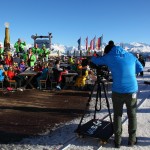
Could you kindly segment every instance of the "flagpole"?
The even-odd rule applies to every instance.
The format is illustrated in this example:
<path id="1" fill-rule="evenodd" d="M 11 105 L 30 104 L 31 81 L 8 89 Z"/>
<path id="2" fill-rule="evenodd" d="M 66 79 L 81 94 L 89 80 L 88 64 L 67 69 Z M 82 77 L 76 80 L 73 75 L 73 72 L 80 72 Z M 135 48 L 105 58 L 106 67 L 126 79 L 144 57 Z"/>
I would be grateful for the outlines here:
<path id="1" fill-rule="evenodd" d="M 80 39 L 80 57 L 82 57 L 81 45 L 81 36 Z"/>
<path id="2" fill-rule="evenodd" d="M 96 34 L 94 38 L 94 44 L 93 42 L 94 48 L 94 52 L 96 49 L 95 50 L 96 47 L 96 43 L 95 45 L 96 39 Z"/>
<path id="3" fill-rule="evenodd" d="M 81 36 L 77 41 L 78 45 L 78 49 L 80 53 L 80 58 L 82 56 L 81 45 Z"/>
<path id="4" fill-rule="evenodd" d="M 101 52 L 102 57 L 103 55 L 102 51 L 103 39 L 103 35 L 102 33 L 101 40 L 101 48 L 100 46 Z"/>
<path id="5" fill-rule="evenodd" d="M 85 48 L 86 54 L 88 57 L 88 37 L 87 35 L 85 42 Z"/>

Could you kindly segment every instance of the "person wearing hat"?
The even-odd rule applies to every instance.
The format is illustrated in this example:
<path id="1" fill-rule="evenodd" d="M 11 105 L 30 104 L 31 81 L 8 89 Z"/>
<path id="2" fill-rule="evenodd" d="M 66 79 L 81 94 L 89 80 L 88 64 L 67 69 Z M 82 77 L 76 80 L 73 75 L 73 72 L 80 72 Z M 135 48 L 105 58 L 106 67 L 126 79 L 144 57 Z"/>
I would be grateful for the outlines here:
<path id="1" fill-rule="evenodd" d="M 0 45 L 0 60 L 3 60 L 4 56 L 4 50 L 1 44 Z"/>
<path id="2" fill-rule="evenodd" d="M 112 74 L 113 83 L 112 86 L 112 97 L 114 116 L 113 124 L 114 132 L 114 140 L 115 148 L 120 148 L 121 144 L 122 126 L 123 105 L 126 104 L 127 109 L 128 123 L 128 132 L 129 136 L 128 141 L 128 145 L 131 146 L 135 145 L 137 142 L 136 134 L 137 126 L 136 112 L 137 104 L 137 97 L 138 85 L 136 77 L 136 73 L 138 73 L 142 71 L 143 70 L 143 66 L 142 65 L 136 57 L 131 53 L 130 53 L 119 46 L 115 46 L 113 41 L 109 41 L 108 45 L 106 46 L 104 51 L 105 55 L 101 57 L 93 57 L 91 58 L 91 62 L 92 62 L 98 66 L 101 65 L 107 65 L 110 70 Z"/>
<path id="3" fill-rule="evenodd" d="M 113 41 L 111 41 L 113 40 L 109 41 L 107 46 L 106 46 L 104 50 L 104 54 L 110 53 L 109 52 L 113 46 L 115 46 Z"/>
<path id="4" fill-rule="evenodd" d="M 23 53 L 24 52 L 24 48 L 26 45 L 26 43 L 21 41 L 20 37 L 17 42 L 14 44 L 14 48 L 16 49 L 16 53 Z"/>

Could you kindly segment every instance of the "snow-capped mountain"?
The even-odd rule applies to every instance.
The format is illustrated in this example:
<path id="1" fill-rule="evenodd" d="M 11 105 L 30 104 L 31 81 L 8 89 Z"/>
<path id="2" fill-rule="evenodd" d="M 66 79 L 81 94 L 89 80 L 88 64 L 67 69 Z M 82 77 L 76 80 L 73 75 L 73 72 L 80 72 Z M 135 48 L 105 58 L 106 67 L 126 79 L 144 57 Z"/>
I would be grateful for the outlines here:
<path id="1" fill-rule="evenodd" d="M 144 55 L 150 55 L 150 45 L 143 43 L 136 42 L 132 43 L 120 43 L 115 45 L 119 45 L 121 46 L 126 50 L 133 53 L 140 53 Z M 54 52 L 57 52 L 59 49 L 60 53 L 66 54 L 69 50 L 69 53 L 73 54 L 74 52 L 75 51 L 79 53 L 77 47 L 73 46 L 71 47 L 59 44 L 53 44 L 52 47 L 54 50 Z M 86 53 L 85 46 L 81 46 L 81 49 L 83 53 Z M 107 44 L 105 43 L 103 43 L 102 47 L 102 51 L 104 51 L 104 49 Z"/>
<path id="2" fill-rule="evenodd" d="M 132 53 L 140 53 L 146 56 L 146 55 L 150 55 L 150 45 L 143 43 L 136 42 L 132 43 L 120 43 L 115 45 L 119 45 L 121 46 L 126 50 Z M 66 54 L 69 50 L 69 53 L 73 54 L 75 50 L 78 54 L 79 53 L 76 45 L 76 47 L 74 46 L 70 47 L 63 45 L 57 44 L 53 44 L 52 47 L 54 50 L 54 52 L 57 52 L 59 49 L 60 53 Z M 81 46 L 81 49 L 83 53 L 86 53 L 85 46 Z M 101 52 L 102 51 L 104 51 L 104 49 L 107 44 L 105 43 L 103 43 L 102 48 Z"/>
<path id="3" fill-rule="evenodd" d="M 140 53 L 144 55 L 150 55 L 150 45 L 143 43 L 133 42 L 135 43 L 129 43 L 131 44 L 125 43 L 123 44 L 123 48 L 130 52 L 135 53 Z"/>
<path id="4" fill-rule="evenodd" d="M 144 55 L 145 56 L 150 55 L 150 45 L 148 44 L 138 42 L 135 42 L 131 43 L 118 43 L 115 45 L 119 45 L 121 46 L 126 50 L 133 53 L 140 53 Z M 52 54 L 54 54 L 58 55 L 58 51 L 60 55 L 65 55 L 69 53 L 70 55 L 74 54 L 74 51 L 78 56 L 80 52 L 78 50 L 77 46 L 68 46 L 60 44 L 52 44 L 52 50 L 53 48 Z M 85 54 L 86 53 L 85 46 L 82 45 L 81 48 L 83 54 Z M 25 48 L 26 51 L 29 47 L 33 47 L 33 44 L 27 44 Z M 101 51 L 103 51 L 106 45 L 106 43 L 103 43 Z M 12 43 L 11 46 L 12 51 L 16 50 L 14 48 Z M 1 41 L 0 44 L 2 44 L 3 46 L 3 44 Z"/>

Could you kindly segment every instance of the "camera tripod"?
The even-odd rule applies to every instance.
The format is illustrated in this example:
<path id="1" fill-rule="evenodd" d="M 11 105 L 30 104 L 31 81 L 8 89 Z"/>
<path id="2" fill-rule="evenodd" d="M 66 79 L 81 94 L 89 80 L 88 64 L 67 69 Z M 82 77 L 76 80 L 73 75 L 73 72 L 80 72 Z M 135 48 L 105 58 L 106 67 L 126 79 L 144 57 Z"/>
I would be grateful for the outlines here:
<path id="1" fill-rule="evenodd" d="M 80 122 L 76 130 L 74 131 L 79 135 L 83 135 L 90 136 L 101 139 L 101 141 L 105 141 L 106 142 L 113 134 L 113 125 L 111 116 L 110 107 L 107 95 L 105 84 L 106 80 L 102 77 L 103 76 L 97 75 L 97 81 L 95 81 L 95 83 L 92 89 L 85 109 L 82 117 L 81 118 Z M 95 106 L 94 115 L 93 119 L 86 123 L 82 125 L 82 122 L 85 116 L 90 105 L 90 100 L 91 102 L 94 91 L 95 88 L 97 88 L 96 91 L 96 95 Z M 106 104 L 108 112 L 108 115 L 105 116 L 101 119 L 96 119 L 96 113 L 102 109 L 101 103 L 102 95 L 102 91 L 103 89 L 105 100 L 106 100 Z M 104 119 L 108 117 L 109 115 L 110 122 L 108 121 L 104 121 Z M 98 99 L 100 105 L 98 109 L 98 106 Z"/>

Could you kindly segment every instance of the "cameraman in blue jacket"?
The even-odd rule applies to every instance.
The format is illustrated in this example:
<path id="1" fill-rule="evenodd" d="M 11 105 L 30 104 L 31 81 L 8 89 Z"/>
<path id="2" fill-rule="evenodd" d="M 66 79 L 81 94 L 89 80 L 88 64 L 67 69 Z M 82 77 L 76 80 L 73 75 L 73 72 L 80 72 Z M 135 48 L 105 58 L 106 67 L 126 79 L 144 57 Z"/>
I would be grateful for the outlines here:
<path id="1" fill-rule="evenodd" d="M 101 57 L 92 57 L 90 61 L 97 65 L 107 65 L 112 74 L 113 83 L 112 86 L 112 98 L 114 114 L 114 136 L 115 134 L 114 140 L 115 148 L 120 148 L 121 142 L 122 127 L 122 123 L 123 105 L 126 104 L 127 109 L 127 113 L 129 121 L 128 128 L 129 137 L 128 141 L 128 145 L 131 146 L 135 145 L 137 142 L 136 134 L 137 124 L 136 114 L 137 102 L 137 96 L 138 86 L 136 78 L 136 74 L 141 72 L 143 70 L 143 66 L 142 65 L 134 55 L 128 52 L 119 46 L 115 46 L 113 41 L 109 41 L 108 45 L 106 46 L 104 51 L 105 55 Z"/>

